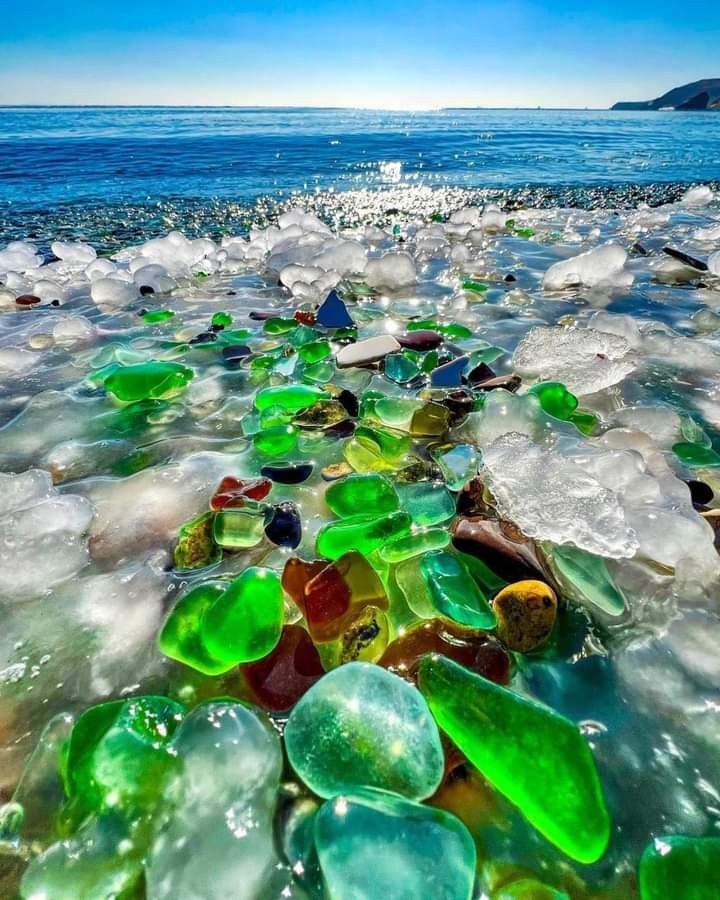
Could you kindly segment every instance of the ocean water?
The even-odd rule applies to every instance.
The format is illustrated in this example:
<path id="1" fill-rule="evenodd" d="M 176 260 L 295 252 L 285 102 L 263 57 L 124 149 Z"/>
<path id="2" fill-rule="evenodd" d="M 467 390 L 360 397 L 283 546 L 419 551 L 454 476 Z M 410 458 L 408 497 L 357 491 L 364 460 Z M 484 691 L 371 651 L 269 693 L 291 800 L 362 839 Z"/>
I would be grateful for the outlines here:
<path id="1" fill-rule="evenodd" d="M 118 204 L 213 198 L 247 202 L 266 196 L 281 198 L 297 192 L 331 189 L 342 190 L 410 183 L 469 188 L 519 188 L 526 185 L 579 186 L 682 183 L 712 180 L 720 175 L 716 149 L 720 144 L 720 116 L 713 113 L 648 113 L 566 110 L 447 110 L 431 112 L 393 112 L 341 109 L 145 108 L 4 108 L 0 110 L 0 206 L 18 211 L 86 203 Z"/>

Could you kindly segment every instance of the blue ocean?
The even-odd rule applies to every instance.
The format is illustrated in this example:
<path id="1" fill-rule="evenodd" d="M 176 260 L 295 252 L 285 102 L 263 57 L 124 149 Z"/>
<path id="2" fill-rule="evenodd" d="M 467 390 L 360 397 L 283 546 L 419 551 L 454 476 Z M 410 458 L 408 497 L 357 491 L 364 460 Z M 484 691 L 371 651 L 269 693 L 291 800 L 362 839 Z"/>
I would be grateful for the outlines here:
<path id="1" fill-rule="evenodd" d="M 0 108 L 0 238 L 38 238 L 62 232 L 102 239 L 105 223 L 120 229 L 119 240 L 176 226 L 197 231 L 228 216 L 229 203 L 238 221 L 243 207 L 262 199 L 279 203 L 296 194 L 416 186 L 516 193 L 535 205 L 559 202 L 581 206 L 671 200 L 683 184 L 719 179 L 720 116 L 715 113 L 625 112 L 570 110 L 443 110 L 431 112 L 396 112 L 344 109 L 254 108 L 9 108 Z"/>

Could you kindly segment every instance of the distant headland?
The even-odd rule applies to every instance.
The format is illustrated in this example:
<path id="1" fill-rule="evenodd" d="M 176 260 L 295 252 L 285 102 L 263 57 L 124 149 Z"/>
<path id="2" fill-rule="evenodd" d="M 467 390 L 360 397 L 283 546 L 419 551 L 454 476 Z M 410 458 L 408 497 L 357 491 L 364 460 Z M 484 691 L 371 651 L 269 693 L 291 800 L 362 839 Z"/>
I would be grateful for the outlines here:
<path id="1" fill-rule="evenodd" d="M 662 110 L 666 109 L 681 110 L 715 110 L 720 111 L 720 78 L 712 78 L 698 81 L 675 88 L 653 100 L 645 101 L 623 101 L 616 103 L 612 106 L 612 110 Z"/>

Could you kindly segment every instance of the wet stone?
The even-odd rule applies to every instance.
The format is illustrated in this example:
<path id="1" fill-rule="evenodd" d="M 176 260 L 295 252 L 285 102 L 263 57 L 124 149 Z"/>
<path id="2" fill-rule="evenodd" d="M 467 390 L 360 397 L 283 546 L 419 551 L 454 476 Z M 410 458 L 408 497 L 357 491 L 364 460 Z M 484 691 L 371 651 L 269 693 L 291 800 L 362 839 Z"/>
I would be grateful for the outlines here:
<path id="1" fill-rule="evenodd" d="M 274 482 L 281 484 L 298 484 L 307 480 L 312 473 L 314 468 L 312 463 L 306 463 L 278 462 L 276 463 L 263 465 L 260 470 L 262 476 Z"/>
<path id="2" fill-rule="evenodd" d="M 174 563 L 176 568 L 182 570 L 189 570 L 206 567 L 219 561 L 222 557 L 222 553 L 213 540 L 213 525 L 214 517 L 212 513 L 206 513 L 182 526 L 178 535 L 178 540 L 174 550 Z"/>
<path id="3" fill-rule="evenodd" d="M 552 633 L 557 613 L 557 598 L 553 590 L 545 583 L 534 580 L 527 580 L 511 584 L 502 589 L 493 599 L 492 606 L 497 619 L 497 634 L 506 646 L 517 652 L 528 652 L 542 645 Z"/>
<path id="4" fill-rule="evenodd" d="M 342 347 L 336 356 L 336 362 L 339 367 L 344 368 L 352 366 L 361 366 L 380 361 L 390 354 L 400 350 L 400 344 L 391 334 L 384 334 L 373 337 Z"/>
<path id="5" fill-rule="evenodd" d="M 472 671 L 499 684 L 506 684 L 510 681 L 511 665 L 510 656 L 500 643 L 492 636 L 481 630 L 468 628 L 443 618 L 435 618 L 420 622 L 406 629 L 393 641 L 389 644 L 379 660 L 380 665 L 416 684 L 419 666 L 423 658 L 431 653 L 448 657 Z"/>
<path id="6" fill-rule="evenodd" d="M 508 582 L 543 579 L 544 573 L 533 544 L 514 525 L 505 521 L 479 517 L 460 518 L 453 524 L 452 533 L 453 545 L 459 550 L 482 561 L 494 572 Z"/>
<path id="7" fill-rule="evenodd" d="M 421 352 L 433 350 L 439 347 L 443 341 L 443 336 L 436 331 L 428 329 L 420 329 L 422 330 L 410 331 L 397 336 L 398 343 L 404 348 L 410 349 Z"/>
<path id="8" fill-rule="evenodd" d="M 302 533 L 302 528 L 300 514 L 297 507 L 293 503 L 285 502 L 273 506 L 270 520 L 265 527 L 265 535 L 274 544 L 292 549 L 296 548 L 301 543 Z"/>

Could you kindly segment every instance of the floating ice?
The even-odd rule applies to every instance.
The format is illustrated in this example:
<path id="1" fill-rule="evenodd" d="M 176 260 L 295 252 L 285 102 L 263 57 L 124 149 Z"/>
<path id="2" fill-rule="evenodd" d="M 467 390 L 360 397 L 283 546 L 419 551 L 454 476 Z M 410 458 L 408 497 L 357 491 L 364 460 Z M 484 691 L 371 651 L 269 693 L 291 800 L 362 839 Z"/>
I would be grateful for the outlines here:
<path id="1" fill-rule="evenodd" d="M 560 381 L 572 392 L 578 395 L 592 394 L 619 382 L 635 369 L 635 361 L 629 356 L 631 348 L 626 339 L 616 334 L 591 328 L 573 327 L 553 327 L 539 326 L 531 330 L 518 345 L 513 358 L 513 364 L 520 374 L 533 376 L 540 380 Z"/>
<path id="2" fill-rule="evenodd" d="M 372 287 L 394 291 L 414 284 L 417 276 L 414 262 L 410 254 L 399 252 L 390 252 L 379 258 L 369 260 L 366 267 L 366 281 Z"/>
<path id="3" fill-rule="evenodd" d="M 614 558 L 632 557 L 638 549 L 637 538 L 627 522 L 622 508 L 615 494 L 582 468 L 558 452 L 542 448 L 525 435 L 510 433 L 498 438 L 483 451 L 483 464 L 492 491 L 503 515 L 515 522 L 527 536 L 560 544 L 570 543 L 591 553 Z"/>
<path id="4" fill-rule="evenodd" d="M 97 256 L 95 249 L 88 244 L 77 242 L 68 242 L 56 241 L 51 244 L 52 253 L 66 264 L 72 266 L 85 266 L 95 260 Z"/>
<path id="5" fill-rule="evenodd" d="M 633 281 L 633 275 L 624 268 L 628 255 L 622 247 L 614 243 L 609 243 L 572 258 L 555 263 L 546 272 L 543 281 L 543 288 L 548 291 L 559 291 L 573 287 L 582 286 L 590 288 L 601 287 L 613 288 L 630 286 Z"/>
<path id="6" fill-rule="evenodd" d="M 709 205 L 714 200 L 714 193 L 711 188 L 705 185 L 693 187 L 687 190 L 680 201 L 683 206 L 694 208 L 703 208 Z"/>
<path id="7" fill-rule="evenodd" d="M 100 306 L 111 308 L 122 307 L 136 300 L 139 296 L 137 287 L 134 283 L 108 277 L 99 279 L 93 282 L 91 290 L 91 296 L 93 301 Z"/>

